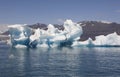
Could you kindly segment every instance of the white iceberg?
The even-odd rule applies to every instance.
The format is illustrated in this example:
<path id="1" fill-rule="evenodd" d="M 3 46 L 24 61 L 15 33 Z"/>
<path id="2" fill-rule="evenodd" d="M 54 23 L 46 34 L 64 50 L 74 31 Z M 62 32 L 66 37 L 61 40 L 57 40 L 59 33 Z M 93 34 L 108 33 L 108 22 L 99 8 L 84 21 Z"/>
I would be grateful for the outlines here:
<path id="1" fill-rule="evenodd" d="M 120 36 L 115 32 L 110 34 L 109 34 L 105 36 L 104 35 L 100 35 L 95 37 L 95 40 L 92 40 L 90 37 L 88 40 L 84 41 L 77 41 L 73 42 L 72 46 L 93 46 L 91 47 L 96 46 L 105 46 L 103 47 L 109 46 L 107 47 L 112 46 L 120 46 Z"/>
<path id="2" fill-rule="evenodd" d="M 84 41 L 78 41 L 83 32 L 82 27 L 78 24 L 71 21 L 73 20 L 66 20 L 63 25 L 64 29 L 65 30 L 59 30 L 59 29 L 54 27 L 54 25 L 50 24 L 46 27 L 48 28 L 47 30 L 39 29 L 40 28 L 36 29 L 32 29 L 25 25 L 18 25 L 20 24 L 14 25 L 10 25 L 9 28 L 10 35 L 11 39 L 11 43 L 13 47 L 29 47 L 33 48 L 38 47 L 46 47 L 50 48 L 51 47 L 72 46 L 72 47 L 77 46 L 120 46 L 120 37 L 116 32 L 114 33 L 109 34 L 105 36 L 104 35 L 100 35 L 95 37 L 95 40 L 92 40 L 90 37 L 88 40 Z"/>
<path id="3" fill-rule="evenodd" d="M 39 28 L 34 30 L 24 25 L 13 25 L 9 26 L 9 29 L 11 40 L 12 47 L 13 45 L 14 47 L 19 44 L 20 45 L 24 45 L 28 47 L 54 47 L 72 45 L 72 43 L 78 39 L 80 39 L 81 34 L 83 33 L 82 28 L 79 24 L 72 22 L 72 20 L 66 20 L 64 23 L 63 28 L 64 26 L 64 30 L 59 30 L 59 29 L 54 27 L 54 25 L 50 24 L 48 25 L 48 29 L 46 30 L 39 29 Z M 33 33 L 34 31 L 34 35 Z"/>
<path id="4" fill-rule="evenodd" d="M 15 46 L 19 44 L 21 45 L 25 45 L 28 46 L 29 44 L 29 40 L 30 42 L 29 37 L 31 36 L 32 32 L 32 30 L 31 29 L 24 25 L 16 24 L 17 25 L 12 25 L 8 26 L 9 28 L 10 37 L 11 39 L 10 38 L 12 46 Z"/>

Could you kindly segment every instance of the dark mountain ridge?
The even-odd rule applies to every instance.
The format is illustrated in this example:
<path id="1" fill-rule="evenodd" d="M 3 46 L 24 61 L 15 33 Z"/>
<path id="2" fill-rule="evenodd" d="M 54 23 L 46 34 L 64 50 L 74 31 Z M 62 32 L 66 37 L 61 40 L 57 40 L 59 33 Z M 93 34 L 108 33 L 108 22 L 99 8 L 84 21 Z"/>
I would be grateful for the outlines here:
<path id="1" fill-rule="evenodd" d="M 80 23 L 83 29 L 83 33 L 81 37 L 82 42 L 83 41 L 88 39 L 89 37 L 93 39 L 94 40 L 95 40 L 95 36 L 104 35 L 108 35 L 108 34 L 116 32 L 116 33 L 120 35 L 120 24 L 114 23 L 116 22 L 109 23 L 105 23 L 98 21 L 81 21 L 83 22 L 79 22 L 78 21 L 79 25 Z"/>

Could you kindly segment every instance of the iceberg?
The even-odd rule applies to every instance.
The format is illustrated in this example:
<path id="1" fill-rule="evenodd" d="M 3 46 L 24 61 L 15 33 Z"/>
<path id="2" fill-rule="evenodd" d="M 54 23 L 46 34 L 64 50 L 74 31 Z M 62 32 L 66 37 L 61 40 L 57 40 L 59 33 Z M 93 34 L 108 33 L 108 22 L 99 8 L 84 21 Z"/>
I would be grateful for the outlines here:
<path id="1" fill-rule="evenodd" d="M 72 46 L 85 46 L 92 47 L 90 46 L 95 47 L 95 46 L 104 47 L 112 47 L 110 46 L 115 47 L 120 46 L 120 36 L 115 32 L 110 34 L 109 34 L 105 36 L 104 35 L 100 35 L 95 37 L 95 40 L 92 40 L 90 37 L 88 40 L 84 41 L 77 41 L 73 42 Z"/>
<path id="2" fill-rule="evenodd" d="M 106 46 L 120 46 L 120 36 L 115 32 L 110 34 L 109 34 L 105 36 L 103 35 L 97 36 L 95 41 L 93 41 L 93 44 L 96 45 L 101 46 L 99 45 Z"/>
<path id="3" fill-rule="evenodd" d="M 38 47 L 50 47 L 48 48 L 52 47 L 65 46 L 71 46 L 73 42 L 78 40 L 82 34 L 83 32 L 82 28 L 79 24 L 75 23 L 71 20 L 66 20 L 64 23 L 63 28 L 64 26 L 64 30 L 59 30 L 59 29 L 54 27 L 54 25 L 50 24 L 46 27 L 48 28 L 47 30 L 39 29 L 40 28 L 36 29 L 32 29 L 25 25 L 19 25 L 19 24 L 7 26 L 9 27 L 10 36 L 11 40 L 11 45 L 14 47 L 18 47 L 20 45 L 26 45 L 24 46 L 33 48 Z"/>
<path id="4" fill-rule="evenodd" d="M 19 44 L 22 45 L 29 46 L 30 39 L 28 38 L 31 36 L 32 32 L 32 30 L 26 26 L 25 25 L 21 25 L 18 24 L 14 25 L 7 26 L 9 27 L 10 39 L 11 42 L 9 43 L 13 46 L 15 46 Z"/>
<path id="5" fill-rule="evenodd" d="M 14 47 L 19 47 L 17 48 L 26 47 L 32 48 L 41 47 L 46 47 L 51 48 L 55 47 L 72 46 L 72 47 L 79 46 L 85 46 L 89 47 L 102 46 L 120 46 L 120 37 L 116 32 L 109 34 L 105 36 L 104 35 L 100 35 L 95 37 L 95 40 L 92 40 L 90 37 L 88 40 L 84 41 L 78 41 L 80 40 L 80 36 L 84 33 L 83 32 L 81 25 L 73 22 L 72 20 L 66 20 L 63 25 L 64 29 L 63 30 L 59 30 L 59 29 L 54 27 L 54 25 L 50 24 L 47 26 L 47 30 L 39 29 L 40 28 L 36 29 L 33 29 L 25 25 L 26 24 L 21 25 L 19 24 L 7 26 L 9 27 L 10 39 L 11 37 L 10 42 L 10 44 Z"/>

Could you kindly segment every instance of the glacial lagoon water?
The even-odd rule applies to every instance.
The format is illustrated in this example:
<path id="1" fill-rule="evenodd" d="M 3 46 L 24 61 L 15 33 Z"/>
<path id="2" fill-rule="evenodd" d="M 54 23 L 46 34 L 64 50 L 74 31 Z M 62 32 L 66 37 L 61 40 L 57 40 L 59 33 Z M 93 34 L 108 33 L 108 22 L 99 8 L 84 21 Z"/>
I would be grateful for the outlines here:
<path id="1" fill-rule="evenodd" d="M 120 48 L 118 47 L 78 47 L 70 48 L 72 47 L 54 48 L 45 48 L 29 49 L 15 48 L 11 48 L 7 46 L 0 46 L 0 77 L 119 77 L 120 75 Z"/>

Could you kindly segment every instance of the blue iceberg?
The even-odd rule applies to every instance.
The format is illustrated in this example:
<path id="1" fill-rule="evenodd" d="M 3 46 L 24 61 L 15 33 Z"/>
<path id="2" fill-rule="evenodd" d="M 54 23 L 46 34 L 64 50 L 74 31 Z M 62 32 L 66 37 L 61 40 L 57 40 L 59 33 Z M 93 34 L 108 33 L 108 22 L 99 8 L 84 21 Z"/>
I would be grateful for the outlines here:
<path id="1" fill-rule="evenodd" d="M 19 46 L 17 45 L 24 45 L 24 46 L 33 48 L 38 47 L 51 47 L 66 46 L 71 46 L 73 42 L 79 39 L 80 39 L 81 34 L 83 33 L 82 28 L 79 24 L 72 22 L 72 20 L 66 20 L 64 23 L 63 28 L 64 26 L 64 30 L 59 30 L 59 29 L 54 27 L 54 25 L 50 24 L 47 26 L 48 28 L 47 30 L 39 29 L 40 28 L 36 29 L 32 29 L 28 27 L 25 25 L 11 25 L 10 24 L 9 29 L 11 40 L 11 45 L 14 47 L 18 46 L 17 47 Z"/>

